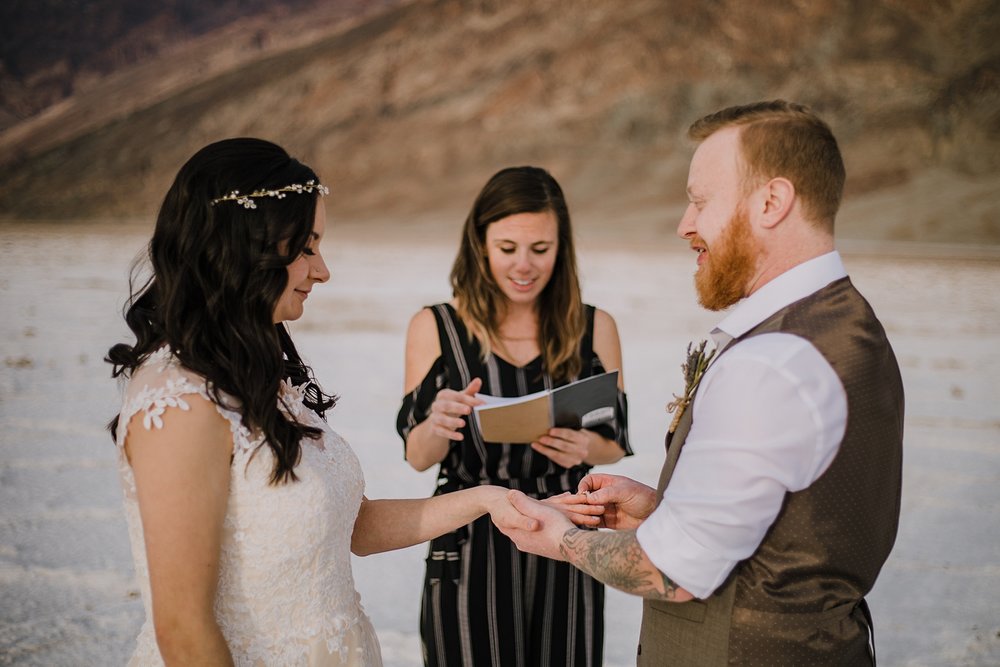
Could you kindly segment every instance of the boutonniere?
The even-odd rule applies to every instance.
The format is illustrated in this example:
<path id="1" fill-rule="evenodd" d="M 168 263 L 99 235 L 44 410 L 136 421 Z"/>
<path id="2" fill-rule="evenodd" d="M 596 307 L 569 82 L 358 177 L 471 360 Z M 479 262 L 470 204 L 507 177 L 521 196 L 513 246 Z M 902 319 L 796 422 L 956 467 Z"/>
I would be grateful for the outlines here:
<path id="1" fill-rule="evenodd" d="M 685 388 L 682 396 L 674 395 L 674 400 L 669 403 L 666 408 L 668 413 L 674 413 L 668 432 L 673 433 L 676 429 L 681 417 L 692 400 L 695 392 L 705 372 L 716 354 L 717 348 L 705 353 L 707 342 L 704 340 L 695 348 L 692 342 L 688 344 L 686 361 L 681 365 L 685 380 Z"/>

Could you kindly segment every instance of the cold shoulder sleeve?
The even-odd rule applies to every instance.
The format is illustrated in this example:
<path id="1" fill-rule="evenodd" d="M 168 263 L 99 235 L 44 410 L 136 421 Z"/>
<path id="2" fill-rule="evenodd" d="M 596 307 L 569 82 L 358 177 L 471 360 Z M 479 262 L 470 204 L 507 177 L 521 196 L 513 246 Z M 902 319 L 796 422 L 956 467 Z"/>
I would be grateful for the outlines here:
<path id="1" fill-rule="evenodd" d="M 405 443 L 412 429 L 424 421 L 429 415 L 431 407 L 438 392 L 448 386 L 448 375 L 443 355 L 439 357 L 435 361 L 422 381 L 410 392 L 403 397 L 396 424 L 397 431 Z"/>

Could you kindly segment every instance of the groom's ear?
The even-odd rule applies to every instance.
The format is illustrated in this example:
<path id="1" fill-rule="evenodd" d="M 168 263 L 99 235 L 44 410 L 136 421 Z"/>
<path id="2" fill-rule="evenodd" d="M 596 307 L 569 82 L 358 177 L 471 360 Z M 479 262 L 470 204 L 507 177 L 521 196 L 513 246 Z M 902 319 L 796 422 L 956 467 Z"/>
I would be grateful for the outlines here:
<path id="1" fill-rule="evenodd" d="M 787 179 L 783 177 L 776 177 L 771 179 L 757 190 L 751 197 L 751 215 L 755 215 L 758 225 L 764 229 L 772 229 L 781 223 L 792 211 L 797 199 L 794 185 Z"/>

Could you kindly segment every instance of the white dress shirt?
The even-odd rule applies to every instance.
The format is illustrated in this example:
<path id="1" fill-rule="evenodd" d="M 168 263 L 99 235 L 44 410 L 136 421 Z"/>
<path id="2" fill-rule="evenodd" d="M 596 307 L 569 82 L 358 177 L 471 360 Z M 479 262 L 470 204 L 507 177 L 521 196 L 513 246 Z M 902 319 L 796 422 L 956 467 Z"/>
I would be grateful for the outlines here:
<path id="1" fill-rule="evenodd" d="M 734 566 L 754 553 L 780 510 L 786 493 L 802 490 L 823 474 L 837 453 L 846 429 L 847 399 L 843 385 L 826 359 L 806 339 L 787 333 L 764 333 L 740 342 L 719 356 L 704 374 L 693 405 L 693 423 L 662 502 L 637 530 L 637 539 L 648 557 L 664 574 L 698 598 L 708 598 L 726 578 Z M 718 345 L 739 337 L 781 309 L 847 275 L 839 255 L 834 251 L 803 263 L 782 274 L 736 305 L 712 333 Z"/>

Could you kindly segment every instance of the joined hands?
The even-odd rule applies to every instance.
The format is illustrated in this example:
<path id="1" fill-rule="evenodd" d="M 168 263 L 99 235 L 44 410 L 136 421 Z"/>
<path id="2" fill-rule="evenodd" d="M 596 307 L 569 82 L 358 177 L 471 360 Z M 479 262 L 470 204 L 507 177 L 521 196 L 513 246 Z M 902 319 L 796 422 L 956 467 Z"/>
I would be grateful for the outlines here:
<path id="1" fill-rule="evenodd" d="M 503 525 L 494 520 L 497 526 L 520 550 L 558 560 L 564 560 L 561 545 L 566 533 L 577 528 L 605 528 L 617 530 L 635 530 L 656 506 L 655 490 L 621 475 L 591 474 L 581 480 L 577 493 L 564 493 L 541 501 L 532 499 L 517 490 L 507 491 L 506 498 L 512 508 L 528 520 L 517 526 L 510 522 Z"/>

